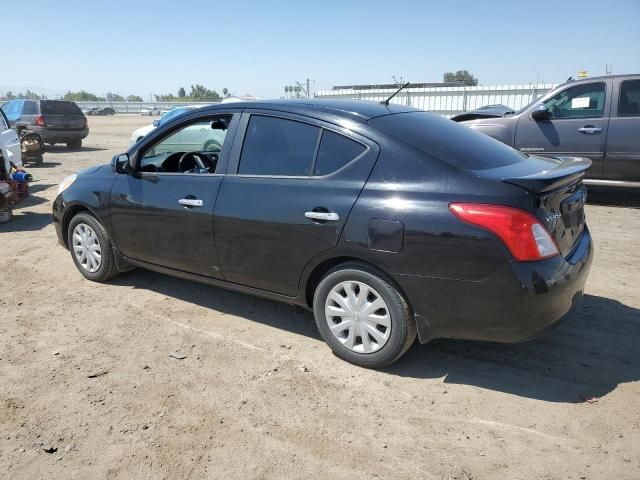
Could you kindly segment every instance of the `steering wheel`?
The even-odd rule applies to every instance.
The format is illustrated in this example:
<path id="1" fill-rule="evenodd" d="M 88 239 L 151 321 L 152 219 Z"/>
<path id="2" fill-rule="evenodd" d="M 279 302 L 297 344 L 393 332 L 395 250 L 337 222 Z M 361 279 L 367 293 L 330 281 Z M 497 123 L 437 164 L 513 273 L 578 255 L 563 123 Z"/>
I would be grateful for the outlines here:
<path id="1" fill-rule="evenodd" d="M 180 158 L 178 162 L 178 172 L 183 172 L 193 169 L 191 168 L 185 169 L 184 163 L 186 163 L 186 159 L 191 158 L 193 162 L 197 167 L 201 169 L 208 170 L 203 161 L 201 157 L 197 154 L 193 152 L 185 152 Z"/>

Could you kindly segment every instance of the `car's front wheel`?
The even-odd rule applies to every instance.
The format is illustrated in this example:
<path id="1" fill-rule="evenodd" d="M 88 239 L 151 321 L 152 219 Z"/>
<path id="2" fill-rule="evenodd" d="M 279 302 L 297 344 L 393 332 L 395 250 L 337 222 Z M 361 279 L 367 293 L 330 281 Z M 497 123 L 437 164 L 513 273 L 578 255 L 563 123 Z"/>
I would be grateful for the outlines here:
<path id="1" fill-rule="evenodd" d="M 79 213 L 72 218 L 68 227 L 68 245 L 74 262 L 77 268 L 84 277 L 93 281 L 104 282 L 118 275 L 112 244 L 106 231 L 100 223 L 91 215 L 87 213 Z"/>
<path id="2" fill-rule="evenodd" d="M 352 263 L 341 265 L 327 273 L 316 288 L 313 304 L 316 323 L 323 338 L 337 356 L 351 363 L 368 368 L 380 368 L 397 360 L 412 344 L 416 336 L 416 327 L 409 304 L 398 289 L 385 275 L 365 265 Z"/>

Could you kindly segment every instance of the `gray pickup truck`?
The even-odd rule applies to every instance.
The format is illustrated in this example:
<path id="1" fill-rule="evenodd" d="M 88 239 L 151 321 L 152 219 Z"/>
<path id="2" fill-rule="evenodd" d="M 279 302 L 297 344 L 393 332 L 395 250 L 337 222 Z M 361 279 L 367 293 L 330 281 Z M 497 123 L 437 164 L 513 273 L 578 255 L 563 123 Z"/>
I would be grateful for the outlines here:
<path id="1" fill-rule="evenodd" d="M 590 158 L 593 162 L 584 183 L 612 186 L 640 187 L 640 74 L 632 75 L 616 75 L 571 81 L 559 86 L 519 111 L 505 116 L 464 121 L 460 123 L 490 136 L 525 153 L 543 156 L 578 156 Z"/>

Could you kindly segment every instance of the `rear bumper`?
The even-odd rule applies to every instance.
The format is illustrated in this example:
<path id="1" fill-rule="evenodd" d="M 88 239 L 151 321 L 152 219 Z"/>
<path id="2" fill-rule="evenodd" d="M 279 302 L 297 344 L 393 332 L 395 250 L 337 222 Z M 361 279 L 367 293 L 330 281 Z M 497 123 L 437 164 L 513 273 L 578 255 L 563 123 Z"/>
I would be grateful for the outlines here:
<path id="1" fill-rule="evenodd" d="M 560 256 L 537 262 L 511 262 L 483 281 L 471 281 L 435 278 L 412 275 L 397 276 L 397 280 L 407 295 L 416 315 L 421 343 L 439 337 L 506 342 L 516 342 L 532 338 L 572 313 L 582 296 L 593 258 L 593 246 L 589 231 L 585 228 L 579 244 L 567 259 Z"/>
<path id="2" fill-rule="evenodd" d="M 39 134 L 45 143 L 65 143 L 70 141 L 81 140 L 87 137 L 89 133 L 89 128 L 85 127 L 77 130 L 55 130 L 44 127 L 29 127 L 28 130 Z"/>

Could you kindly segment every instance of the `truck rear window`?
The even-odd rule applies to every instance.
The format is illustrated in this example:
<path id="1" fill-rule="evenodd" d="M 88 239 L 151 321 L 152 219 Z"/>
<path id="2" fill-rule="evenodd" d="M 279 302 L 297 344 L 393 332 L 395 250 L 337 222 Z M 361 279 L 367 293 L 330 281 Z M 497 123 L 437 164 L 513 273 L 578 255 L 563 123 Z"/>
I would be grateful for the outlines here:
<path id="1" fill-rule="evenodd" d="M 408 112 L 374 118 L 368 122 L 382 131 L 408 143 L 430 155 L 455 167 L 467 170 L 485 170 L 513 164 L 525 160 L 527 156 L 512 148 L 484 134 L 472 130 L 455 122 L 427 112 Z"/>
<path id="2" fill-rule="evenodd" d="M 44 115 L 48 114 L 53 115 L 82 115 L 82 113 L 78 106 L 74 102 L 64 101 L 41 101 L 41 113 Z"/>

